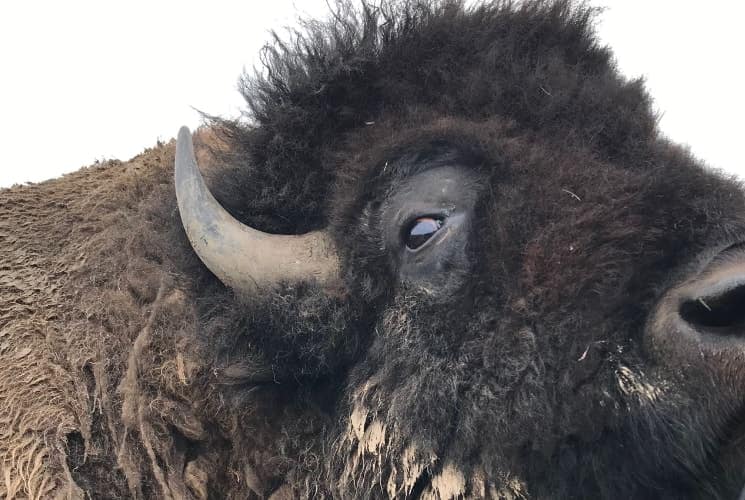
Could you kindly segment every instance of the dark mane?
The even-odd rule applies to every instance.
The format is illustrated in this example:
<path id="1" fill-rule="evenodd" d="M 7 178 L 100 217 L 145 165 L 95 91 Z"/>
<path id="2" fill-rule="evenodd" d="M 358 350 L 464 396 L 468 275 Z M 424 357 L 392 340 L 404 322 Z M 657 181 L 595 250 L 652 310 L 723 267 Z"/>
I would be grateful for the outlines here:
<path id="1" fill-rule="evenodd" d="M 609 50 L 598 43 L 592 26 L 598 10 L 569 0 L 512 2 L 506 1 L 484 2 L 467 8 L 461 0 L 432 1 L 397 1 L 357 6 L 345 1 L 335 2 L 333 14 L 328 21 L 306 21 L 286 39 L 275 33 L 273 43 L 264 47 L 262 69 L 242 77 L 240 89 L 248 105 L 250 125 L 223 119 L 214 120 L 231 146 L 232 156 L 224 160 L 234 168 L 223 181 L 214 183 L 219 197 L 238 217 L 277 231 L 295 233 L 325 225 L 327 207 L 318 204 L 338 173 L 335 158 L 351 131 L 371 125 L 387 115 L 414 126 L 419 123 L 410 119 L 418 114 L 425 123 L 430 115 L 486 119 L 494 115 L 513 120 L 517 128 L 531 130 L 558 144 L 572 144 L 595 151 L 603 160 L 620 160 L 643 167 L 650 142 L 657 138 L 656 119 L 641 80 L 626 81 L 617 71 Z M 253 184 L 261 187 L 261 194 L 246 188 L 249 176 Z M 266 199 L 279 200 L 280 210 L 266 204 Z"/>

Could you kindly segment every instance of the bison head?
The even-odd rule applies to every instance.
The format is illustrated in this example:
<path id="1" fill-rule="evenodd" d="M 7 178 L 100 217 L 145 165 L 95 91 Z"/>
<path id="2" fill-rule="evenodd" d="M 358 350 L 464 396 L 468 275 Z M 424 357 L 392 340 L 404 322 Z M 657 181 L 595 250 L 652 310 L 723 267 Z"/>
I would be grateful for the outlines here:
<path id="1" fill-rule="evenodd" d="M 660 137 L 642 82 L 622 79 L 591 31 L 592 11 L 563 2 L 490 3 L 471 8 L 448 1 L 432 5 L 413 3 L 356 12 L 342 4 L 332 22 L 307 24 L 307 33 L 267 49 L 265 73 L 242 82 L 254 122 L 215 121 L 231 149 L 211 174 L 211 195 L 197 169 L 188 132 L 180 132 L 176 162 L 176 185 L 180 213 L 191 245 L 210 271 L 193 291 L 199 309 L 195 348 L 211 374 L 203 413 L 220 420 L 232 464 L 253 494 L 267 495 L 283 484 L 300 496 L 366 497 L 621 498 L 734 496 L 744 483 L 745 365 L 745 202 L 742 184 L 706 168 L 684 150 Z"/>

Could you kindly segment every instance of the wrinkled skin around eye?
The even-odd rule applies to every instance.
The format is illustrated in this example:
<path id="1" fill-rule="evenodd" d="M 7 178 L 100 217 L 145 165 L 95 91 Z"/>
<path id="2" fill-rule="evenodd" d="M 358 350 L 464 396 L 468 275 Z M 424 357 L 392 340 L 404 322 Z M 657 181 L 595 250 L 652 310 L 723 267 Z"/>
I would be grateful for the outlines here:
<path id="1" fill-rule="evenodd" d="M 396 186 L 382 209 L 382 222 L 384 241 L 400 283 L 425 290 L 432 296 L 448 297 L 453 291 L 461 286 L 471 266 L 467 250 L 475 208 L 481 185 L 479 175 L 471 169 L 461 165 L 447 165 L 433 168 L 412 175 Z"/>

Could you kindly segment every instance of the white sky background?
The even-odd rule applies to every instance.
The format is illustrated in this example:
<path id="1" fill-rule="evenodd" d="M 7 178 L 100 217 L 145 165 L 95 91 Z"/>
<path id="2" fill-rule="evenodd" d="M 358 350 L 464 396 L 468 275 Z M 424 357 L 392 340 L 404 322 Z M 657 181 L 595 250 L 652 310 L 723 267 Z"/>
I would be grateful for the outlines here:
<path id="1" fill-rule="evenodd" d="M 185 1 L 127 2 L 27 0 L 0 3 L 0 147 L 3 159 L 0 165 L 0 186 L 52 178 L 102 159 L 128 159 L 158 141 L 172 138 L 182 123 L 194 128 L 201 122 L 193 107 L 216 115 L 236 116 L 244 104 L 235 87 L 242 69 L 254 66 L 269 29 L 293 24 L 298 12 L 317 16 L 327 13 L 326 0 L 224 1 L 201 2 Z M 591 0 L 590 4 L 607 7 L 599 26 L 600 38 L 614 50 L 621 71 L 628 77 L 645 76 L 657 108 L 663 115 L 660 127 L 674 141 L 688 144 L 696 155 L 712 166 L 745 176 L 742 147 L 745 115 L 745 27 L 742 23 L 745 7 L 737 0 Z"/>

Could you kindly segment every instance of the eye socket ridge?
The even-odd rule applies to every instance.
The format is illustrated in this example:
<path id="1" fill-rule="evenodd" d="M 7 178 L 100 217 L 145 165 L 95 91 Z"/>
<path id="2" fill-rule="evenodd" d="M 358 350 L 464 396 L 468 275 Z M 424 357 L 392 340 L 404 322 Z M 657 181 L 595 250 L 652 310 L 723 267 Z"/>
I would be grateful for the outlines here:
<path id="1" fill-rule="evenodd" d="M 402 232 L 402 240 L 408 250 L 415 251 L 419 249 L 437 232 L 442 228 L 445 223 L 445 217 L 441 215 L 427 215 L 417 217 L 405 226 Z"/>

